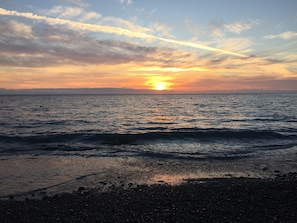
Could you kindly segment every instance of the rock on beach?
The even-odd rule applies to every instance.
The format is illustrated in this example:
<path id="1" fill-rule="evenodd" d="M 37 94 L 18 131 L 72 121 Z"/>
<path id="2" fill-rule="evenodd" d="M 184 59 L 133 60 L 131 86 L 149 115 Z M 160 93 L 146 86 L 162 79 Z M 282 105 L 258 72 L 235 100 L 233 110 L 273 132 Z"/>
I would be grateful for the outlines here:
<path id="1" fill-rule="evenodd" d="M 180 185 L 172 186 L 164 184 L 148 185 L 140 185 L 136 187 L 127 189 L 119 188 L 113 188 L 107 192 L 101 193 L 95 190 L 89 190 L 84 187 L 80 187 L 76 192 L 60 194 L 50 197 L 45 196 L 43 199 L 28 199 L 24 201 L 17 201 L 13 199 L 0 201 L 0 222 L 121 222 L 297 222 L 297 173 L 290 173 L 271 179 L 237 178 L 213 179 L 191 179 Z"/>

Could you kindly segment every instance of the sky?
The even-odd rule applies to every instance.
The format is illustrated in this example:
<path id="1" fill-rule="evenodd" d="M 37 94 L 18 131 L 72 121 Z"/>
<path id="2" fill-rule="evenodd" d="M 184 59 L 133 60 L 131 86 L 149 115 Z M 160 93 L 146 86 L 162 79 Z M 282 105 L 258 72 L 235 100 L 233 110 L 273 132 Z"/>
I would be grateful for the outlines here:
<path id="1" fill-rule="evenodd" d="M 173 1 L 165 0 L 42 0 L 0 0 L 0 88 L 9 89 L 54 88 L 122 88 L 164 90 L 171 90 L 183 92 L 218 91 L 239 91 L 243 90 L 254 91 L 297 91 L 297 0 L 177 0 Z"/>

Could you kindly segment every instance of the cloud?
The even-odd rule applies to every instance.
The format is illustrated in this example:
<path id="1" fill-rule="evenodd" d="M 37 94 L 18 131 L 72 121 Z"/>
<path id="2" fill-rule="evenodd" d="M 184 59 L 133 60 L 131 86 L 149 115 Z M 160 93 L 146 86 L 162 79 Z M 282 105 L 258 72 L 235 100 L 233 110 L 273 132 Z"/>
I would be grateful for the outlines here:
<path id="1" fill-rule="evenodd" d="M 246 31 L 250 29 L 256 25 L 260 23 L 257 21 L 253 21 L 246 23 L 242 22 L 238 22 L 227 24 L 224 25 L 225 29 L 229 32 L 239 34 L 244 31 Z"/>
<path id="2" fill-rule="evenodd" d="M 19 37 L 28 39 L 33 37 L 31 27 L 22 23 L 14 21 L 15 20 L 10 20 L 8 21 L 2 21 L 0 24 L 0 31 L 1 35 L 13 37 Z"/>
<path id="3" fill-rule="evenodd" d="M 4 66 L 27 67 L 48 67 L 57 65 L 70 64 L 82 65 L 101 64 L 117 64 L 133 62 L 140 62 L 149 61 L 163 65 L 164 59 L 161 55 L 167 54 L 167 59 L 170 55 L 174 61 L 174 50 L 168 48 L 148 47 L 125 41 L 113 40 L 98 40 L 94 37 L 88 36 L 83 34 L 79 31 L 69 30 L 61 27 L 57 27 L 46 24 L 35 23 L 32 27 L 30 35 L 31 38 L 25 38 L 22 29 L 15 31 L 16 22 L 7 21 L 0 24 L 0 31 L 3 31 L 2 41 L 6 44 L 0 44 L 0 64 Z M 23 24 L 17 23 L 17 28 Z M 182 56 L 176 55 L 178 59 Z"/>
<path id="4" fill-rule="evenodd" d="M 79 20 L 83 22 L 92 19 L 98 19 L 102 17 L 102 15 L 96 12 L 90 11 L 91 12 L 86 12 L 83 8 L 75 7 L 67 7 L 59 5 L 60 6 L 56 6 L 49 10 L 42 10 L 41 12 L 46 15 L 51 16 L 55 16 L 61 18 L 69 19 L 74 18 L 79 18 Z"/>
<path id="5" fill-rule="evenodd" d="M 214 21 L 210 22 L 207 26 L 207 29 L 210 30 L 211 34 L 210 35 L 214 37 L 220 37 L 218 38 L 224 37 L 223 23 L 219 21 Z"/>
<path id="6" fill-rule="evenodd" d="M 84 35 L 78 31 L 61 29 L 50 25 L 36 23 L 32 28 L 32 38 L 26 39 L 20 35 L 9 38 L 12 34 L 7 31 L 5 36 L 1 39 L 6 43 L 0 45 L 0 64 L 4 66 L 25 67 L 47 67 L 58 66 L 66 64 L 75 64 L 78 66 L 85 65 L 114 64 L 143 63 L 150 63 L 156 66 L 169 66 L 173 65 L 177 66 L 182 65 L 183 61 L 190 59 L 195 60 L 190 53 L 177 50 L 171 48 L 142 46 L 132 42 L 109 39 L 110 40 L 99 40 L 95 37 Z M 3 30 L 8 30 L 7 27 L 3 27 Z"/>
<path id="7" fill-rule="evenodd" d="M 289 40 L 295 38 L 297 38 L 297 32 L 288 31 L 277 35 L 269 35 L 262 37 L 265 39 L 282 39 Z"/>
<path id="8" fill-rule="evenodd" d="M 142 39 L 147 40 L 153 39 L 169 43 L 176 44 L 193 48 L 231 55 L 239 57 L 249 57 L 243 54 L 226 50 L 216 48 L 207 46 L 201 44 L 173 39 L 168 38 L 164 38 L 144 33 L 132 31 L 130 30 L 117 27 L 109 26 L 104 26 L 92 24 L 77 22 L 72 21 L 64 19 L 56 18 L 52 18 L 44 16 L 37 15 L 32 13 L 23 13 L 15 11 L 5 10 L 7 9 L 0 8 L 0 15 L 15 16 L 30 19 L 37 21 L 41 21 L 51 25 L 60 25 L 67 26 L 72 29 L 77 30 L 81 30 L 95 32 L 101 32 L 118 35 L 123 35 L 129 37 Z"/>
<path id="9" fill-rule="evenodd" d="M 195 24 L 190 20 L 185 20 L 186 27 L 187 27 L 189 31 L 195 35 L 208 35 L 215 38 L 221 38 L 225 36 L 227 32 L 231 33 L 240 34 L 244 31 L 246 31 L 252 28 L 256 25 L 260 23 L 259 22 L 255 20 L 253 20 L 249 22 L 243 22 L 225 23 L 221 21 L 214 20 L 210 22 L 205 26 L 199 26 Z"/>
<path id="10" fill-rule="evenodd" d="M 161 40 L 165 42 L 181 45 L 183 46 L 187 46 L 192 48 L 201 49 L 214 52 L 231 55 L 239 57 L 248 57 L 248 56 L 243 54 L 230 51 L 216 48 L 207 46 L 197 43 L 184 41 L 180 41 L 175 39 L 170 39 L 159 37 L 153 37 L 156 39 Z"/>
<path id="11" fill-rule="evenodd" d="M 7 22 L 5 26 L 1 24 L 3 30 L 6 30 L 2 38 L 5 43 L 0 45 L 0 64 L 5 66 L 41 68 L 74 64 L 77 66 L 89 65 L 87 66 L 112 64 L 116 65 L 134 63 L 147 67 L 159 67 L 160 72 L 172 72 L 171 66 L 176 72 L 178 67 L 184 71 L 197 70 L 197 59 L 196 54 L 192 52 L 179 50 L 171 48 L 150 46 L 143 46 L 133 42 L 123 41 L 112 39 L 99 40 L 94 36 L 88 36 L 78 30 L 66 29 L 62 27 L 41 23 L 34 23 L 32 26 L 32 38 L 26 39 L 19 32 L 16 36 L 13 31 L 7 31 L 10 24 Z M 14 38 L 10 37 L 14 34 Z"/>
<path id="12" fill-rule="evenodd" d="M 170 33 L 172 29 L 165 24 L 162 24 L 158 22 L 153 22 L 155 23 L 151 24 L 152 29 L 158 33 L 160 33 L 165 36 L 173 38 L 173 35 L 171 34 Z"/>
<path id="13" fill-rule="evenodd" d="M 112 25 L 117 27 L 121 27 L 134 32 L 143 33 L 148 33 L 152 31 L 151 29 L 144 27 L 136 25 L 129 21 L 122 19 L 113 17 L 109 16 L 111 17 L 105 17 L 99 22 L 102 24 Z"/>
<path id="14" fill-rule="evenodd" d="M 257 76 L 249 77 L 241 77 L 243 76 L 238 77 L 230 76 L 222 78 L 214 77 L 204 78 L 200 79 L 195 82 L 191 83 L 193 88 L 197 88 L 203 91 L 204 90 L 210 91 L 214 90 L 214 91 L 219 89 L 224 90 L 238 91 L 244 90 L 255 91 L 272 90 L 270 91 L 277 90 L 292 90 L 297 91 L 297 78 L 285 78 L 281 79 L 277 78 L 273 75 L 266 75 L 268 76 L 259 75 Z M 186 87 L 189 88 L 189 86 Z"/>
<path id="15" fill-rule="evenodd" d="M 80 8 L 68 7 L 64 7 L 63 11 L 61 12 L 59 16 L 62 17 L 66 18 L 70 18 L 74 17 L 79 16 L 83 13 L 83 10 Z"/>
<path id="16" fill-rule="evenodd" d="M 101 18 L 102 15 L 96 12 L 90 12 L 86 13 L 82 16 L 80 20 L 82 21 L 86 21 L 95 18 L 93 19 L 97 19 Z"/>
<path id="17" fill-rule="evenodd" d="M 189 19 L 187 19 L 184 21 L 187 28 L 190 32 L 196 36 L 200 35 L 203 31 L 203 29 L 197 25 L 191 20 Z"/>
<path id="18" fill-rule="evenodd" d="M 133 3 L 132 0 L 119 0 L 120 3 L 123 4 L 129 5 Z"/>
<path id="19" fill-rule="evenodd" d="M 82 7 L 88 7 L 89 5 L 90 4 L 86 3 L 82 0 L 65 0 L 68 2 L 75 5 Z"/>
<path id="20" fill-rule="evenodd" d="M 43 10 L 43 13 L 46 15 L 55 16 L 63 18 L 71 18 L 79 16 L 83 14 L 84 12 L 85 11 L 81 8 L 75 7 L 67 7 L 59 5 L 60 6 L 56 6 L 49 10 Z"/>
<path id="21" fill-rule="evenodd" d="M 251 51 L 251 47 L 253 43 L 250 38 L 238 37 L 236 38 L 228 38 L 218 39 L 216 42 L 216 46 L 217 48 L 228 49 L 228 50 L 236 52 L 240 51 L 241 52 L 248 53 Z"/>

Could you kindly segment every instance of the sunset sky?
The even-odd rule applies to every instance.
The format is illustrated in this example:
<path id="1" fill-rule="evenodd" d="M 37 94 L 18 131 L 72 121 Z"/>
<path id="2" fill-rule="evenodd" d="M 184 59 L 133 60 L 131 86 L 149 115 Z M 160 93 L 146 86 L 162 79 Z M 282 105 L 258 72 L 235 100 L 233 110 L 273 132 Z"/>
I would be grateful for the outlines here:
<path id="1" fill-rule="evenodd" d="M 189 92 L 233 90 L 297 90 L 297 0 L 292 0 L 185 0 L 181 1 L 153 0 L 99 0 L 95 1 L 85 0 L 15 0 L 0 0 L 0 88 L 13 89 L 52 88 L 124 88 L 185 91 Z"/>

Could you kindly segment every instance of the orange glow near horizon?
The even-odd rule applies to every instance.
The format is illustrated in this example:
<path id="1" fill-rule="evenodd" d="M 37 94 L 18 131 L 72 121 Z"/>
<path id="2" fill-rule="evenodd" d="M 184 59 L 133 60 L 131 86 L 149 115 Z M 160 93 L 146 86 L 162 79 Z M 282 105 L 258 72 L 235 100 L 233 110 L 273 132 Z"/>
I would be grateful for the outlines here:
<path id="1" fill-rule="evenodd" d="M 257 88 L 265 90 L 273 90 L 273 87 L 266 86 L 265 82 L 257 81 L 263 79 L 255 68 L 245 64 L 246 61 L 236 60 L 237 64 L 246 68 L 243 72 L 240 68 L 232 69 L 225 69 L 222 61 L 219 67 L 206 67 L 202 68 L 181 66 L 179 69 L 168 68 L 162 69 L 163 68 L 149 67 L 146 62 L 142 63 L 119 64 L 105 65 L 92 65 L 84 66 L 80 64 L 76 65 L 62 65 L 54 67 L 50 66 L 42 68 L 30 68 L 6 69 L 0 70 L 0 88 L 13 89 L 53 88 L 116 88 L 143 89 L 159 91 L 164 91 L 169 90 L 182 92 L 209 91 L 224 91 Z M 290 77 L 290 73 L 283 64 L 276 64 L 264 67 L 266 71 L 274 75 L 276 70 L 285 77 Z M 256 64 L 261 62 L 261 58 L 252 58 L 251 60 Z M 280 89 L 285 89 L 285 87 L 279 85 Z M 292 89 L 297 88 L 292 85 Z"/>
<path id="2" fill-rule="evenodd" d="M 165 77 L 153 77 L 149 79 L 145 84 L 147 86 L 151 89 L 154 90 L 162 91 L 163 90 L 172 90 L 173 83 L 168 80 L 171 78 Z"/>

